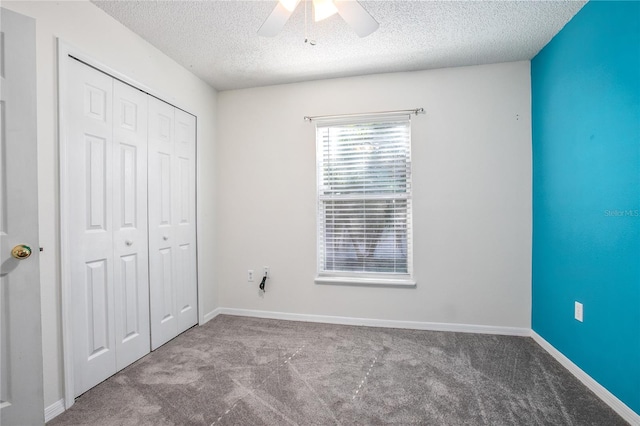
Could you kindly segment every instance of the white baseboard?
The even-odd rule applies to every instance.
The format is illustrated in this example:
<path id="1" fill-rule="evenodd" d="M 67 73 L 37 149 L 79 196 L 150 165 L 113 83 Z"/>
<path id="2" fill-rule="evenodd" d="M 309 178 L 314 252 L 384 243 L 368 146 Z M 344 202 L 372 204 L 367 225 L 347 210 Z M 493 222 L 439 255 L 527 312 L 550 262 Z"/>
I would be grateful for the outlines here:
<path id="1" fill-rule="evenodd" d="M 199 325 L 202 325 L 206 323 L 220 314 L 220 308 L 216 308 L 203 316 L 203 320 L 201 321 Z"/>
<path id="2" fill-rule="evenodd" d="M 557 360 L 557 361 L 577 378 L 626 421 L 635 426 L 640 426 L 640 415 L 634 411 L 580 368 L 543 338 L 532 330 L 531 337 L 544 349 Z"/>
<path id="3" fill-rule="evenodd" d="M 491 326 L 462 324 L 407 321 L 332 316 L 320 315 L 313 315 L 289 313 L 228 308 L 218 308 L 216 315 L 222 314 L 240 316 L 310 322 L 337 324 L 346 325 L 356 325 L 374 327 L 408 329 L 435 331 L 446 331 L 485 334 L 491 334 L 521 336 L 530 336 L 530 329 L 526 328 Z"/>
<path id="4" fill-rule="evenodd" d="M 64 412 L 65 410 L 65 406 L 64 399 L 60 399 L 44 409 L 44 417 L 45 423 L 48 422 Z"/>

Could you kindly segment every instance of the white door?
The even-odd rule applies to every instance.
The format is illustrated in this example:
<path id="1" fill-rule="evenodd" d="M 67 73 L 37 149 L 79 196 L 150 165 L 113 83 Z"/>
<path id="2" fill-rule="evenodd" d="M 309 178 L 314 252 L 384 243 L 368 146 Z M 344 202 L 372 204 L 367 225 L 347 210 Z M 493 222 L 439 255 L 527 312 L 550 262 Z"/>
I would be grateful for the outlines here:
<path id="1" fill-rule="evenodd" d="M 66 93 L 67 135 L 67 160 L 65 166 L 68 176 L 69 212 L 68 223 L 69 235 L 70 273 L 72 297 L 75 395 L 79 395 L 116 372 L 113 255 L 112 236 L 113 208 L 113 182 L 111 178 L 113 167 L 112 79 L 69 58 L 69 76 Z"/>
<path id="2" fill-rule="evenodd" d="M 175 281 L 175 238 L 173 226 L 173 193 L 175 189 L 173 184 L 174 142 L 174 130 L 175 120 L 173 107 L 156 99 L 149 98 L 149 131 L 148 158 L 149 181 L 153 183 L 148 187 L 149 215 L 149 269 L 150 291 L 151 333 L 152 350 L 154 350 L 177 335 L 177 317 L 175 299 L 176 294 Z"/>
<path id="3" fill-rule="evenodd" d="M 176 245 L 177 295 L 176 299 L 178 319 L 178 333 L 181 333 L 197 323 L 196 235 L 196 184 L 195 158 L 196 154 L 196 121 L 194 116 L 176 108 L 175 113 L 175 138 L 176 184 L 176 196 L 174 200 L 175 211 Z"/>
<path id="4" fill-rule="evenodd" d="M 72 296 L 74 361 L 74 394 L 78 396 L 150 351 L 146 203 L 146 120 L 147 95 L 68 57 L 68 74 L 64 96 L 66 128 L 66 158 L 63 164 L 67 171 L 68 213 L 68 247 Z"/>
<path id="5" fill-rule="evenodd" d="M 118 371 L 150 352 L 148 253 L 147 202 L 147 94 L 114 79 L 113 113 L 114 117 L 113 203 L 115 319 L 116 341 L 116 367 Z"/>
<path id="6" fill-rule="evenodd" d="M 0 252 L 1 271 L 0 280 L 0 425 L 35 425 L 44 423 L 39 263 L 37 193 L 35 20 L 4 9 L 0 9 L 1 18 L 0 35 Z M 31 256 L 19 260 L 12 256 L 12 249 L 20 244 L 31 248 Z M 16 250 L 16 256 L 26 256 L 27 249 Z"/>
<path id="7" fill-rule="evenodd" d="M 151 336 L 153 350 L 197 323 L 197 292 L 195 238 L 195 118 L 190 115 L 154 98 L 149 98 L 149 182 L 149 242 L 151 310 Z"/>

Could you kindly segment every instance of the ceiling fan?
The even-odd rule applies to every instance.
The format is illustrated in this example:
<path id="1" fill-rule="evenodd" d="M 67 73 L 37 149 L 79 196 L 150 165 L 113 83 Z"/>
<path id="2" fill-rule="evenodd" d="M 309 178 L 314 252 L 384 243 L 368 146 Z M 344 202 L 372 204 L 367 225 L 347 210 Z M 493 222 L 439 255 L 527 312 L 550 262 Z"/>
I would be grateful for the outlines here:
<path id="1" fill-rule="evenodd" d="M 354 30 L 359 37 L 365 37 L 377 30 L 380 24 L 355 0 L 312 0 L 315 19 L 316 22 L 338 13 Z M 279 0 L 275 8 L 258 30 L 258 35 L 266 37 L 274 37 L 280 32 L 289 18 L 300 2 L 302 0 Z"/>

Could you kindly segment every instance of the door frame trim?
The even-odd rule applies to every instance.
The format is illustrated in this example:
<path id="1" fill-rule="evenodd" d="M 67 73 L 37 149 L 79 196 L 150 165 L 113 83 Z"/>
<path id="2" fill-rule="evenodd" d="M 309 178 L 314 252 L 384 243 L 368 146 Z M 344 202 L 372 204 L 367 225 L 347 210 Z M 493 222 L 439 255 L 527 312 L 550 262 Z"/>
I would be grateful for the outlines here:
<path id="1" fill-rule="evenodd" d="M 67 62 L 69 57 L 76 59 L 84 64 L 108 75 L 194 116 L 196 120 L 196 152 L 195 156 L 196 182 L 195 210 L 196 214 L 196 261 L 198 324 L 204 324 L 203 291 L 199 274 L 198 224 L 198 197 L 200 174 L 198 151 L 198 116 L 179 106 L 175 99 L 162 91 L 151 88 L 97 60 L 87 53 L 62 39 L 57 37 L 57 89 L 58 131 L 59 199 L 60 267 L 62 343 L 63 361 L 64 405 L 65 410 L 71 408 L 75 402 L 74 377 L 72 294 L 70 278 L 69 226 L 68 221 L 70 204 L 70 195 L 67 190 L 69 178 L 67 173 L 66 162 L 68 148 L 66 118 L 67 113 L 65 105 L 67 93 L 66 83 L 69 72 Z"/>

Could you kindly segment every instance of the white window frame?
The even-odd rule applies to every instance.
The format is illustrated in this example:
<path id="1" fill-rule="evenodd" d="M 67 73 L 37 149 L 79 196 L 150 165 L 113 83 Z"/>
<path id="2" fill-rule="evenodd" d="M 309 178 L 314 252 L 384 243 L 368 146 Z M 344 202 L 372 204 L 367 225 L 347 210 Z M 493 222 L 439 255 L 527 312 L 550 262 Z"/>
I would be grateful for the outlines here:
<path id="1" fill-rule="evenodd" d="M 417 284 L 413 276 L 413 240 L 412 207 L 411 160 L 411 124 L 410 115 L 406 114 L 399 115 L 360 115 L 351 118 L 316 120 L 316 199 L 317 207 L 316 211 L 317 237 L 316 249 L 317 267 L 317 275 L 314 281 L 318 284 L 331 284 L 403 287 L 413 287 Z M 323 219 L 324 202 L 336 200 L 323 194 L 323 171 L 324 165 L 322 151 L 324 145 L 319 129 L 328 127 L 372 123 L 384 123 L 393 121 L 407 121 L 409 128 L 408 152 L 407 163 L 409 172 L 407 189 L 402 192 L 397 192 L 398 196 L 388 198 L 401 198 L 406 200 L 407 204 L 406 222 L 407 226 L 406 241 L 407 273 L 363 272 L 331 271 L 323 270 L 323 236 L 326 228 Z M 363 194 L 359 196 L 349 196 L 351 200 L 358 198 L 364 200 L 371 199 L 369 195 Z"/>

